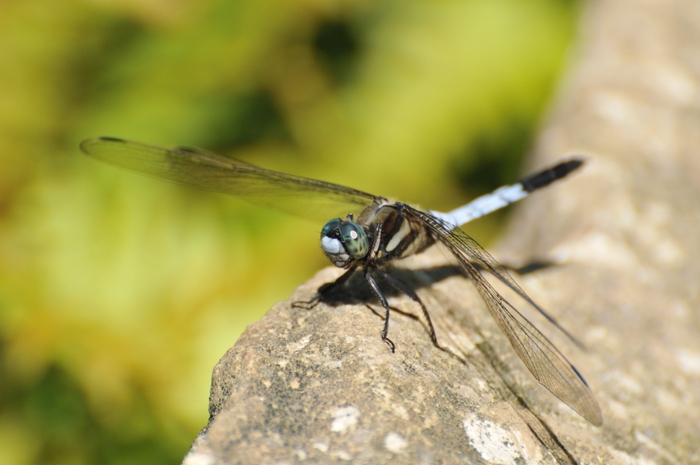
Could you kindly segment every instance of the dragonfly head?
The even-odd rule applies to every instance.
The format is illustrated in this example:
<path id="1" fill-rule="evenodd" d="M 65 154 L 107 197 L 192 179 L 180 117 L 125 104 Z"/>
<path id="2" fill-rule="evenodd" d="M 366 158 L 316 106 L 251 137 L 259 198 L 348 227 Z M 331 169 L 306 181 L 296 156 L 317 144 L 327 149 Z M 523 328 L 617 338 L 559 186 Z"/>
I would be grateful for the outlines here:
<path id="1" fill-rule="evenodd" d="M 328 221 L 323 228 L 321 234 L 321 247 L 333 264 L 339 267 L 345 267 L 354 260 L 358 260 L 364 258 L 367 254 L 369 250 L 369 240 L 365 231 L 360 225 L 352 221 L 352 216 L 348 216 L 348 219 L 344 220 L 337 218 Z"/>

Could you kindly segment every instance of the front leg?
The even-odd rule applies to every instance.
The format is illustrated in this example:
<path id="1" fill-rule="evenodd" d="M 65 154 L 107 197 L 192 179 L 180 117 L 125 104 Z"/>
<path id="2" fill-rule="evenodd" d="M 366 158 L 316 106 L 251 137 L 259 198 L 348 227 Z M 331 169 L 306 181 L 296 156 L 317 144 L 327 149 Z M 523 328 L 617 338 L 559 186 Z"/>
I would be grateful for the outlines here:
<path id="1" fill-rule="evenodd" d="M 390 314 L 390 310 L 388 302 L 382 293 L 375 281 L 370 274 L 370 267 L 365 267 L 363 271 L 364 272 L 364 276 L 370 287 L 379 300 L 386 312 L 385 317 L 384 327 L 381 333 L 381 337 L 384 342 L 388 344 L 392 352 L 395 353 L 395 345 L 388 337 L 388 333 Z"/>
<path id="2" fill-rule="evenodd" d="M 337 279 L 331 283 L 327 283 L 321 286 L 316 294 L 312 299 L 305 301 L 298 301 L 292 302 L 292 307 L 297 308 L 312 309 L 319 303 L 324 300 L 324 297 L 337 286 L 341 286 L 346 282 L 347 282 L 356 269 L 353 267 L 347 271 Z"/>

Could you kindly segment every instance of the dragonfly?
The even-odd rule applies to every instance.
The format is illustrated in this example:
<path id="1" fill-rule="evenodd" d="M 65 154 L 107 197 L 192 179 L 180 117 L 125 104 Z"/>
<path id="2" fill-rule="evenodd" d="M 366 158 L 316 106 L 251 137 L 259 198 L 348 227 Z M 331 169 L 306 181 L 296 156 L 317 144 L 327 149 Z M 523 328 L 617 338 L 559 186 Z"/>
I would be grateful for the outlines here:
<path id="1" fill-rule="evenodd" d="M 390 307 L 377 282 L 378 277 L 420 305 L 433 344 L 440 348 L 428 310 L 414 290 L 389 273 L 390 264 L 423 251 L 435 244 L 442 244 L 454 255 L 464 276 L 473 283 L 495 321 L 527 368 L 545 388 L 593 425 L 601 426 L 603 422 L 600 407 L 583 377 L 558 349 L 521 313 L 495 290 L 481 272 L 486 271 L 503 283 L 577 344 L 577 340 L 528 296 L 506 269 L 459 226 L 527 197 L 531 193 L 567 176 L 583 165 L 583 159 L 571 158 L 522 179 L 517 183 L 500 188 L 448 213 L 426 210 L 337 184 L 265 169 L 246 162 L 204 150 L 185 147 L 164 148 L 111 137 L 99 137 L 83 140 L 79 147 L 88 156 L 124 169 L 152 176 L 189 187 L 235 195 L 251 203 L 309 218 L 330 218 L 321 229 L 320 240 L 322 250 L 334 265 L 347 271 L 333 283 L 322 287 L 317 296 L 301 305 L 311 307 L 323 299 L 323 288 L 343 285 L 358 269 L 386 312 L 380 337 L 394 353 L 395 345 L 389 337 Z"/>

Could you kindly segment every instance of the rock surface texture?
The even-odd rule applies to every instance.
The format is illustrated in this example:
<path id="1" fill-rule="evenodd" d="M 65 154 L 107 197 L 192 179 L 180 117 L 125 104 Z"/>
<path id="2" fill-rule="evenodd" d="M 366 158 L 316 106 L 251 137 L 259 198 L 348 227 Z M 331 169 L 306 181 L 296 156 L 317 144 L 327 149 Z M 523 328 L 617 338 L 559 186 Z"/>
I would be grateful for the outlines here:
<path id="1" fill-rule="evenodd" d="M 418 306 L 405 296 L 389 293 L 393 311 L 389 335 L 396 344 L 395 355 L 380 338 L 383 312 L 359 275 L 333 300 L 309 310 L 291 307 L 291 301 L 310 299 L 319 286 L 336 278 L 342 270 L 327 268 L 246 331 L 214 369 L 210 403 L 211 421 L 195 441 L 184 464 L 343 463 L 363 464 L 548 463 L 700 463 L 700 183 L 700 3 L 696 0 L 603 0 L 590 2 L 583 20 L 579 54 L 528 166 L 534 170 L 571 153 L 587 153 L 587 165 L 580 173 L 524 201 L 515 214 L 510 230 L 493 254 L 502 262 L 515 265 L 547 260 L 558 264 L 515 277 L 529 294 L 581 340 L 588 350 L 584 353 L 513 297 L 513 301 L 582 372 L 601 406 L 605 424 L 596 429 L 540 386 L 516 355 L 471 284 L 446 263 L 446 255 L 434 249 L 415 257 L 397 276 L 415 288 L 430 310 L 443 351 L 432 345 Z"/>

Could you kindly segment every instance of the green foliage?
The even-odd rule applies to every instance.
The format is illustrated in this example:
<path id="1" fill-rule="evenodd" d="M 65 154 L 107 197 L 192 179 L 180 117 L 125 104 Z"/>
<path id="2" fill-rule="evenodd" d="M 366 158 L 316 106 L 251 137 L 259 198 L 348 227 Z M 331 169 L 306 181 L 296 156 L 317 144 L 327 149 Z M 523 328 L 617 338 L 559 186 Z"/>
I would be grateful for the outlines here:
<path id="1" fill-rule="evenodd" d="M 108 416 L 102 416 L 87 405 L 86 393 L 77 385 L 75 378 L 58 367 L 54 366 L 47 369 L 43 376 L 30 386 L 20 387 L 8 382 L 3 389 L 4 401 L 13 396 L 15 401 L 5 404 L 4 417 L 14 419 L 12 427 L 24 431 L 29 437 L 25 439 L 32 442 L 20 446 L 30 447 L 35 463 L 86 463 L 117 464 L 122 463 L 152 465 L 159 463 L 174 463 L 182 457 L 183 445 L 189 438 L 181 431 L 174 432 L 165 425 L 159 424 L 159 419 L 150 402 L 142 397 L 131 403 L 118 422 L 104 421 Z M 7 459 L 7 452 L 17 453 L 17 444 L 7 444 L 3 449 Z"/>
<path id="2" fill-rule="evenodd" d="M 115 0 L 96 2 L 26 0 L 0 3 L 0 168 L 0 448 L 10 464 L 171 463 L 179 459 L 206 420 L 209 378 L 213 365 L 250 322 L 326 264 L 317 243 L 320 226 L 277 215 L 218 195 L 192 191 L 119 171 L 83 158 L 76 147 L 80 139 L 107 134 L 154 144 L 200 146 L 271 168 L 333 181 L 438 209 L 449 209 L 517 175 L 519 157 L 526 152 L 561 67 L 575 19 L 573 4 L 556 0 L 332 1 L 213 0 L 172 2 Z M 478 239 L 490 230 L 488 220 L 472 229 Z"/>

